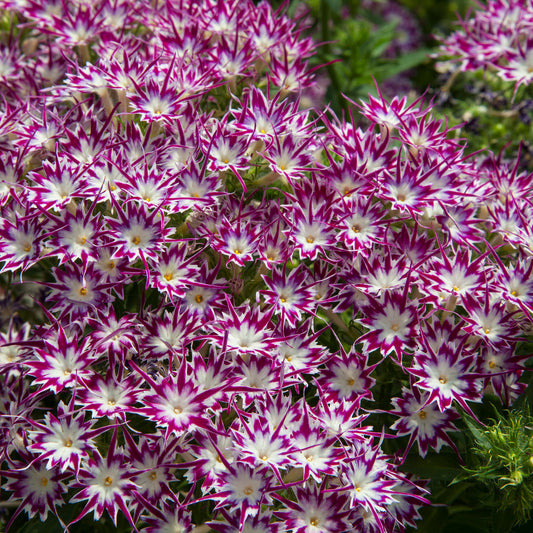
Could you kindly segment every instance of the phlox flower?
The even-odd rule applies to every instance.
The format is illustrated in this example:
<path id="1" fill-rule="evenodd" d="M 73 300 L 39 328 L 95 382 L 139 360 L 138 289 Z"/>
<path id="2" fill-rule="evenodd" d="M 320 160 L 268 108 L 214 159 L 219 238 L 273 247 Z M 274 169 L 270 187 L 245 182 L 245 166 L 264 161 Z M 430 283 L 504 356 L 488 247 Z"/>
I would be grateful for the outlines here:
<path id="1" fill-rule="evenodd" d="M 448 431 L 458 431 L 452 421 L 460 417 L 454 408 L 449 408 L 444 411 L 439 410 L 436 403 L 428 403 L 429 392 L 422 393 L 416 386 L 411 389 L 402 387 L 402 398 L 392 398 L 392 403 L 396 409 L 389 412 L 399 418 L 390 428 L 396 430 L 398 435 L 410 435 L 409 441 L 404 452 L 404 458 L 413 444 L 417 441 L 419 453 L 422 457 L 426 456 L 429 445 L 438 453 L 443 444 L 447 444 L 457 451 L 456 446 L 448 435 Z"/>
<path id="2" fill-rule="evenodd" d="M 99 214 L 94 215 L 93 210 L 97 203 L 93 204 L 85 215 L 82 209 L 78 209 L 73 213 L 66 211 L 59 217 L 48 214 L 52 222 L 50 229 L 51 237 L 47 245 L 54 249 L 53 254 L 59 258 L 60 264 L 69 260 L 74 261 L 79 259 L 84 263 L 97 260 L 96 246 L 99 240 L 99 236 L 105 231 L 101 223 Z"/>
<path id="3" fill-rule="evenodd" d="M 338 231 L 338 235 L 344 242 L 347 248 L 364 254 L 374 243 L 383 244 L 385 232 L 384 212 L 380 205 L 373 202 L 371 198 L 348 196 L 342 196 L 335 208 L 336 228 Z"/>
<path id="4" fill-rule="evenodd" d="M 281 99 L 281 94 L 279 91 L 271 100 L 268 90 L 266 95 L 258 88 L 253 85 L 243 94 L 241 107 L 232 109 L 232 113 L 236 119 L 232 123 L 232 127 L 238 131 L 248 135 L 253 139 L 262 141 L 268 144 L 277 136 L 282 135 L 287 133 L 287 125 L 295 114 L 298 112 L 296 106 L 287 101 Z"/>
<path id="5" fill-rule="evenodd" d="M 211 397 L 216 397 L 219 391 L 225 388 L 227 384 L 208 390 L 203 390 L 190 379 L 190 366 L 186 361 L 182 361 L 177 371 L 171 373 L 165 378 L 157 382 L 149 375 L 133 363 L 130 363 L 151 388 L 142 397 L 142 407 L 138 408 L 138 412 L 165 430 L 165 438 L 167 439 L 173 434 L 178 436 L 199 428 L 208 428 L 211 424 L 211 412 L 217 406 L 211 401 Z"/>
<path id="6" fill-rule="evenodd" d="M 285 375 L 297 378 L 302 376 L 302 374 L 315 374 L 319 372 L 318 368 L 324 361 L 327 357 L 327 351 L 320 344 L 316 342 L 323 330 L 314 332 L 312 328 L 312 319 L 309 318 L 298 326 L 296 329 L 283 327 L 280 333 L 282 339 L 277 348 L 278 356 L 285 368 Z"/>
<path id="7" fill-rule="evenodd" d="M 53 273 L 56 279 L 54 283 L 42 283 L 51 288 L 47 299 L 53 303 L 52 310 L 60 313 L 61 318 L 69 318 L 72 322 L 77 321 L 84 324 L 89 316 L 95 316 L 98 310 L 102 311 L 108 308 L 110 304 L 114 299 L 110 292 L 111 284 L 104 282 L 103 277 L 95 266 L 94 262 L 89 263 L 84 267 L 72 262 L 64 264 L 61 268 L 54 268 Z"/>
<path id="8" fill-rule="evenodd" d="M 505 405 L 509 405 L 527 388 L 527 383 L 519 381 L 525 369 L 524 364 L 526 360 L 530 357 L 529 354 L 522 355 L 516 354 L 516 349 L 513 342 L 511 347 L 500 344 L 493 347 L 481 347 L 481 358 L 479 362 L 479 373 L 484 376 L 484 383 L 485 387 L 491 388 L 500 398 Z"/>
<path id="9" fill-rule="evenodd" d="M 479 338 L 481 342 L 485 343 L 490 346 L 503 342 L 507 343 L 517 338 L 518 330 L 518 325 L 513 319 L 514 312 L 508 312 L 505 306 L 502 302 L 495 301 L 486 287 L 483 299 L 474 299 L 471 295 L 466 295 L 464 299 L 464 306 L 468 314 L 464 319 L 467 324 L 465 331 L 474 335 Z"/>
<path id="10" fill-rule="evenodd" d="M 138 206 L 131 202 L 127 202 L 124 209 L 118 203 L 113 202 L 118 218 L 107 217 L 106 221 L 110 228 L 109 235 L 113 240 L 111 244 L 116 247 L 113 257 L 119 259 L 126 256 L 130 261 L 140 258 L 145 261 L 147 257 L 155 258 L 163 246 L 164 242 L 171 233 L 171 229 L 165 227 L 166 223 L 161 211 L 157 209 L 150 211 L 143 205 Z"/>
<path id="11" fill-rule="evenodd" d="M 29 216 L 21 217 L 14 213 L 13 219 L 6 213 L 0 222 L 0 260 L 3 264 L 0 269 L 0 272 L 21 270 L 24 271 L 38 261 L 41 251 L 41 241 L 46 237 L 46 223 L 44 224 L 36 217 Z"/>
<path id="12" fill-rule="evenodd" d="M 117 514 L 120 509 L 131 525 L 135 527 L 130 514 L 129 507 L 130 502 L 137 487 L 132 479 L 137 472 L 133 469 L 130 462 L 126 461 L 123 450 L 117 446 L 117 432 L 114 431 L 107 454 L 104 458 L 96 450 L 90 459 L 80 470 L 75 482 L 71 484 L 72 488 L 82 489 L 71 498 L 69 502 L 87 502 L 81 512 L 71 523 L 72 524 L 78 521 L 84 516 L 92 511 L 95 520 L 99 520 L 106 509 L 116 527 L 117 523 Z"/>
<path id="13" fill-rule="evenodd" d="M 231 465 L 228 465 L 227 470 L 218 474 L 217 479 L 217 492 L 204 498 L 217 501 L 215 509 L 225 508 L 229 511 L 236 512 L 240 512 L 241 522 L 241 531 L 244 522 L 249 517 L 257 516 L 262 504 L 269 504 L 271 500 L 268 491 L 271 485 L 271 477 L 265 468 L 261 468 L 255 469 L 244 463 L 237 462 Z"/>
<path id="14" fill-rule="evenodd" d="M 466 401 L 480 402 L 482 391 L 480 376 L 474 372 L 475 357 L 474 353 L 464 352 L 464 342 L 456 346 L 444 343 L 435 349 L 425 342 L 425 346 L 420 350 L 416 352 L 412 367 L 407 369 L 408 373 L 420 379 L 413 386 L 430 393 L 426 400 L 426 405 L 436 401 L 439 411 L 444 412 L 450 408 L 454 400 L 469 413 L 472 412 Z"/>
<path id="15" fill-rule="evenodd" d="M 273 514 L 284 521 L 284 527 L 295 533 L 340 533 L 349 530 L 349 524 L 346 519 L 348 514 L 346 510 L 347 499 L 346 495 L 327 491 L 324 485 L 317 486 L 313 483 L 305 487 L 297 487 L 295 490 L 296 502 L 276 495 L 276 499 L 283 503 L 286 508 Z"/>
<path id="16" fill-rule="evenodd" d="M 57 516 L 56 507 L 64 503 L 62 495 L 68 491 L 64 481 L 71 476 L 65 473 L 61 473 L 54 469 L 49 469 L 44 461 L 40 461 L 25 452 L 22 458 L 23 462 L 14 464 L 15 468 L 2 471 L 2 476 L 9 480 L 2 488 L 12 493 L 7 501 L 21 502 L 11 517 L 6 527 L 6 532 L 18 515 L 25 510 L 30 519 L 38 514 L 41 521 L 45 521 L 50 510 Z"/>
<path id="17" fill-rule="evenodd" d="M 281 533 L 281 522 L 272 522 L 272 513 L 263 511 L 252 517 L 250 516 L 245 519 L 243 525 L 241 522 L 240 513 L 230 513 L 222 509 L 219 511 L 220 517 L 223 517 L 224 521 L 208 522 L 207 525 L 214 531 L 222 533 Z"/>
<path id="18" fill-rule="evenodd" d="M 298 142 L 296 138 L 291 135 L 287 135 L 281 140 L 277 135 L 274 141 L 267 147 L 263 156 L 269 162 L 271 170 L 284 177 L 290 184 L 294 180 L 300 179 L 304 176 L 304 172 L 312 169 L 313 163 L 313 159 L 309 151 L 308 146 L 310 139 L 306 142 Z"/>
<path id="19" fill-rule="evenodd" d="M 325 369 L 321 371 L 318 380 L 327 398 L 332 398 L 336 401 L 341 401 L 345 400 L 360 404 L 361 399 L 366 398 L 372 400 L 372 394 L 371 390 L 376 381 L 370 375 L 377 365 L 368 366 L 368 358 L 357 352 L 352 348 L 348 354 L 342 348 L 339 355 L 334 355 L 329 358 Z"/>
<path id="20" fill-rule="evenodd" d="M 275 55 L 271 54 L 269 78 L 271 82 L 285 92 L 299 93 L 302 89 L 313 85 L 313 79 L 312 75 L 313 69 L 309 69 L 307 62 L 303 60 L 301 56 L 292 61 L 287 52 L 282 55 Z"/>
<path id="21" fill-rule="evenodd" d="M 0 331 L 0 369 L 7 374 L 9 371 L 10 367 L 18 366 L 23 361 L 23 347 L 30 338 L 31 332 L 31 328 L 28 322 L 23 323 L 18 329 L 15 325 L 15 321 L 11 317 L 6 333 Z"/>
<path id="22" fill-rule="evenodd" d="M 91 347 L 97 352 L 102 354 L 107 353 L 110 362 L 110 366 L 113 366 L 112 362 L 116 360 L 124 361 L 128 353 L 131 353 L 137 350 L 140 332 L 136 314 L 131 313 L 127 314 L 118 319 L 113 308 L 106 314 L 98 313 L 96 318 L 88 318 L 88 323 L 92 330 L 88 336 Z"/>
<path id="23" fill-rule="evenodd" d="M 208 493 L 217 481 L 217 475 L 221 472 L 227 471 L 228 465 L 234 463 L 237 453 L 233 443 L 233 436 L 227 433 L 221 420 L 218 416 L 213 426 L 205 431 L 199 431 L 195 433 L 195 439 L 199 444 L 189 444 L 188 449 L 189 453 L 193 456 L 194 460 L 187 464 L 181 466 L 186 468 L 185 477 L 191 482 L 198 481 L 203 478 L 201 487 L 203 495 Z"/>
<path id="24" fill-rule="evenodd" d="M 342 465 L 342 473 L 341 478 L 344 488 L 349 496 L 352 508 L 359 505 L 367 512 L 371 512 L 378 522 L 382 521 L 387 506 L 394 502 L 396 480 L 392 478 L 391 473 L 392 468 L 387 462 L 387 458 L 383 455 L 378 447 L 372 447 L 368 441 L 356 443 Z"/>
<path id="25" fill-rule="evenodd" d="M 290 378 L 282 374 L 282 367 L 278 362 L 268 357 L 254 354 L 246 355 L 241 355 L 235 358 L 233 374 L 239 379 L 235 386 L 237 392 L 236 394 L 241 398 L 244 406 L 249 406 L 251 402 L 267 393 L 273 394 L 277 391 L 288 388 L 300 381 L 297 376 Z"/>
<path id="26" fill-rule="evenodd" d="M 241 423 L 239 426 L 232 428 L 234 444 L 238 452 L 240 461 L 247 463 L 254 467 L 261 468 L 264 466 L 272 469 L 280 481 L 281 479 L 281 470 L 286 470 L 292 463 L 291 456 L 295 450 L 294 445 L 285 433 L 282 432 L 283 422 L 274 429 L 264 422 L 257 416 L 252 416 L 249 421 L 245 421 L 241 416 Z"/>
<path id="27" fill-rule="evenodd" d="M 140 435 L 137 443 L 129 432 L 124 432 L 128 457 L 133 467 L 138 472 L 132 479 L 136 486 L 136 499 L 140 496 L 153 504 L 163 501 L 171 501 L 176 497 L 168 484 L 175 480 L 172 468 L 176 453 L 177 440 L 166 440 L 161 436 L 152 436 Z M 136 516 L 145 508 L 144 502 L 137 501 Z"/>
<path id="28" fill-rule="evenodd" d="M 300 265 L 287 273 L 285 266 L 282 271 L 276 268 L 272 270 L 271 277 L 262 276 L 268 288 L 257 293 L 262 295 L 268 305 L 271 305 L 277 314 L 281 315 L 282 322 L 294 328 L 302 318 L 302 313 L 308 313 L 313 314 L 316 304 L 312 287 L 308 282 L 309 277 Z"/>
<path id="29" fill-rule="evenodd" d="M 302 468 L 303 472 L 303 480 L 307 481 L 311 476 L 316 483 L 320 483 L 328 475 L 336 475 L 338 466 L 343 457 L 341 449 L 335 445 L 338 437 L 325 430 L 317 419 L 311 416 L 304 403 L 301 415 L 296 421 L 286 424 L 290 429 L 291 439 L 296 450 L 292 455 L 292 466 Z"/>
<path id="30" fill-rule="evenodd" d="M 253 261 L 261 229 L 250 221 L 242 220 L 233 221 L 223 218 L 217 225 L 218 232 L 215 237 L 214 247 L 221 253 L 228 257 L 227 263 L 233 262 L 240 266 L 244 266 L 245 262 Z"/>
<path id="31" fill-rule="evenodd" d="M 155 314 L 149 314 L 142 322 L 145 330 L 141 341 L 149 357 L 171 361 L 173 354 L 183 353 L 186 347 L 195 337 L 195 333 L 202 324 L 201 316 L 186 309 L 175 308 L 171 311 L 166 309 L 161 317 Z"/>
<path id="32" fill-rule="evenodd" d="M 373 123 L 379 125 L 381 131 L 386 134 L 401 126 L 401 120 L 405 121 L 409 116 L 416 118 L 424 114 L 421 108 L 423 102 L 421 97 L 408 106 L 407 103 L 407 97 L 400 98 L 396 96 L 389 102 L 381 93 L 378 88 L 378 98 L 369 95 L 368 102 L 362 102 L 356 105 L 361 109 L 361 114 Z"/>
<path id="33" fill-rule="evenodd" d="M 46 461 L 46 467 L 49 471 L 58 464 L 61 471 L 72 470 L 78 475 L 82 461 L 86 461 L 96 449 L 94 440 L 98 435 L 110 429 L 106 426 L 92 428 L 93 420 L 84 421 L 84 412 L 80 410 L 77 414 L 72 410 L 73 404 L 67 406 L 60 400 L 57 409 L 57 417 L 50 413 L 46 413 L 42 422 L 31 421 L 35 429 L 29 432 L 30 443 L 27 449 L 35 453 L 39 453 L 39 461 Z"/>
<path id="34" fill-rule="evenodd" d="M 369 330 L 359 338 L 357 342 L 361 342 L 367 351 L 381 350 L 383 358 L 395 351 L 397 358 L 401 361 L 403 353 L 414 347 L 414 343 L 418 332 L 418 311 L 415 305 L 407 303 L 405 290 L 403 294 L 396 291 L 387 291 L 379 299 L 367 295 L 368 303 L 362 307 L 362 318 L 357 320 Z"/>
<path id="35" fill-rule="evenodd" d="M 55 393 L 67 388 L 75 387 L 82 379 L 88 378 L 93 374 L 89 364 L 96 362 L 98 356 L 94 351 L 89 349 L 87 339 L 81 339 L 75 334 L 68 336 L 66 332 L 61 326 L 57 325 L 57 332 L 53 333 L 48 339 L 43 340 L 42 346 L 35 347 L 33 357 L 25 361 L 25 365 L 28 369 L 28 374 L 34 378 L 33 384 L 43 386 Z"/>
<path id="36" fill-rule="evenodd" d="M 471 250 L 458 251 L 453 258 L 440 246 L 441 253 L 428 264 L 428 268 L 421 267 L 420 277 L 426 282 L 423 286 L 423 291 L 431 294 L 430 298 L 440 305 L 442 300 L 455 296 L 463 297 L 468 294 L 478 295 L 485 287 L 489 276 L 486 258 L 486 254 L 482 254 L 477 257 L 472 257 Z"/>
<path id="37" fill-rule="evenodd" d="M 198 253 L 188 256 L 191 249 L 184 243 L 173 243 L 160 254 L 158 254 L 156 261 L 150 261 L 153 265 L 151 271 L 150 282 L 151 286 L 156 287 L 159 291 L 164 292 L 169 295 L 170 301 L 177 297 L 183 297 L 187 288 L 194 282 L 199 282 L 199 265 L 193 260 Z"/>
<path id="38" fill-rule="evenodd" d="M 257 254 L 267 268 L 272 269 L 274 264 L 282 264 L 289 260 L 292 254 L 292 245 L 285 238 L 283 229 L 287 229 L 279 213 L 279 206 L 276 207 L 272 214 L 273 218 L 277 219 L 276 223 L 265 229 L 262 236 L 257 243 Z"/>
<path id="39" fill-rule="evenodd" d="M 177 187 L 176 193 L 180 198 L 178 203 L 180 210 L 186 210 L 192 208 L 198 210 L 202 210 L 207 208 L 215 203 L 217 197 L 223 194 L 221 190 L 221 181 L 218 173 L 207 173 L 207 162 L 201 168 L 196 162 L 192 161 L 180 174 L 178 179 L 179 183 Z"/>
<path id="40" fill-rule="evenodd" d="M 133 407 L 138 400 L 142 392 L 140 388 L 141 378 L 132 374 L 125 377 L 115 376 L 113 370 L 109 369 L 106 374 L 105 378 L 95 373 L 89 378 L 84 380 L 84 388 L 77 394 L 76 404 L 80 405 L 84 411 L 88 411 L 92 413 L 93 418 L 102 418 L 107 416 L 111 419 L 125 420 L 126 413 L 137 412 Z"/>
<path id="41" fill-rule="evenodd" d="M 239 355 L 252 354 L 268 356 L 280 341 L 272 336 L 271 319 L 273 315 L 273 309 L 264 312 L 257 306 L 251 306 L 247 305 L 235 308 L 227 298 L 227 310 L 214 323 L 206 325 L 211 331 L 210 337 L 218 341 L 229 351 L 233 351 Z"/>
<path id="42" fill-rule="evenodd" d="M 193 530 L 190 513 L 185 506 L 180 506 L 178 501 L 174 500 L 170 503 L 165 502 L 162 506 L 155 506 L 141 500 L 144 510 L 150 513 L 149 515 L 142 515 L 142 520 L 148 524 L 142 531 L 146 533 L 191 533 Z"/>

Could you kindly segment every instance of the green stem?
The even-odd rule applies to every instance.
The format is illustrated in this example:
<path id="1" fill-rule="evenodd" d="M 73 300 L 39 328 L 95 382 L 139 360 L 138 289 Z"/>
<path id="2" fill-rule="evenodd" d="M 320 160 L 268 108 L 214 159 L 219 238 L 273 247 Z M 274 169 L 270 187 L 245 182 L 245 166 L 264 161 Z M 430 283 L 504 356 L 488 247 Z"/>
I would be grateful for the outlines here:
<path id="1" fill-rule="evenodd" d="M 330 57 L 330 46 L 329 42 L 331 38 L 329 30 L 330 14 L 330 9 L 327 0 L 321 0 L 320 4 L 321 20 L 321 33 L 324 53 L 326 57 Z M 339 80 L 335 66 L 335 64 L 328 64 L 326 68 L 331 81 L 331 85 L 334 90 L 334 98 L 339 104 L 343 111 L 348 112 L 348 108 L 347 101 L 341 97 L 341 89 Z"/>

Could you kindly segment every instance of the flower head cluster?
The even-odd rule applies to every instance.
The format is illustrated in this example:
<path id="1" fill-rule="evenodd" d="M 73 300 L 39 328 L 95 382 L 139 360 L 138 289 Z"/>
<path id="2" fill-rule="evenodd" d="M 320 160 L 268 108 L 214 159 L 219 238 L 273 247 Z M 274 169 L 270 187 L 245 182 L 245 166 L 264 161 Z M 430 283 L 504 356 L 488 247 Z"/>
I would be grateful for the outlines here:
<path id="1" fill-rule="evenodd" d="M 31 517 L 54 513 L 61 522 L 123 515 L 132 528 L 143 531 L 187 531 L 205 523 L 215 531 L 370 532 L 402 531 L 419 517 L 417 509 L 426 502 L 424 485 L 399 471 L 399 464 L 416 440 L 421 456 L 452 442 L 457 405 L 467 410 L 489 390 L 509 404 L 523 389 L 524 358 L 516 348 L 533 319 L 533 297 L 530 177 L 506 161 L 466 158 L 464 143 L 448 136 L 450 129 L 422 99 L 373 97 L 359 105 L 366 126 L 328 114 L 317 118 L 298 104 L 304 90 L 315 82 L 306 61 L 315 46 L 292 20 L 265 2 L 219 0 L 140 3 L 139 2 L 0 2 L 23 25 L 10 27 L 12 44 L 0 54 L 0 83 L 6 88 L 0 111 L 11 118 L 1 130 L 0 275 L 44 297 L 0 334 L 0 464 L 7 500 L 18 505 L 9 526 L 25 511 Z M 398 417 L 390 428 L 365 426 L 371 407 Z M 212 516 L 197 518 L 192 506 L 209 500 Z M 380 444 L 389 437 L 398 453 L 386 456 Z M 61 509 L 78 503 L 77 517 Z M 398 397 L 390 397 L 388 385 L 398 384 Z M 381 381 L 385 367 L 391 374 L 389 383 Z"/>
<path id="2" fill-rule="evenodd" d="M 460 62 L 461 71 L 483 69 L 495 70 L 502 79 L 514 82 L 515 90 L 521 85 L 529 85 L 533 80 L 533 41 L 531 37 L 531 32 L 533 28 L 533 3 L 529 0 L 489 0 L 483 9 L 476 10 L 473 17 L 461 22 L 461 29 L 444 39 L 439 55 L 452 57 Z"/>

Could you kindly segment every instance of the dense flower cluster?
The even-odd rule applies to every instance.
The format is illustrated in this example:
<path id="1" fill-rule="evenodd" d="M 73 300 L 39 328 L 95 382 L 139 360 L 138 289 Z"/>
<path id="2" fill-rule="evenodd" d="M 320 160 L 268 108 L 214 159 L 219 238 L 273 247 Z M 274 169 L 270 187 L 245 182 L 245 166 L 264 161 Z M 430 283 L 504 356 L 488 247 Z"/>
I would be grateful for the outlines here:
<path id="1" fill-rule="evenodd" d="M 532 37 L 533 23 L 533 3 L 529 0 L 489 0 L 483 8 L 476 11 L 472 17 L 461 22 L 461 29 L 452 34 L 444 40 L 439 54 L 456 58 L 462 71 L 482 69 L 488 69 L 495 70 L 502 79 L 514 82 L 517 89 L 520 85 L 529 85 L 533 80 L 533 41 Z"/>
<path id="2" fill-rule="evenodd" d="M 415 441 L 421 456 L 452 442 L 458 405 L 467 410 L 489 390 L 508 403 L 523 390 L 524 357 L 515 348 L 532 326 L 533 302 L 532 176 L 517 172 L 516 165 L 491 158 L 467 158 L 464 146 L 421 100 L 371 98 L 359 106 L 367 126 L 329 114 L 319 118 L 299 105 L 302 92 L 314 82 L 306 61 L 315 47 L 294 22 L 265 3 L 213 0 L 198 2 L 26 2 L 1 1 L 7 26 L 0 54 L 1 113 L 0 124 L 0 273 L 14 283 L 44 287 L 43 321 L 31 324 L 17 316 L 0 335 L 0 457 L 4 494 L 19 505 L 11 521 L 23 512 L 44 519 L 52 512 L 65 528 L 86 516 L 124 515 L 135 530 L 151 532 L 203 530 L 192 518 L 191 505 L 210 505 L 209 527 L 220 532 L 393 532 L 414 524 L 427 495 L 424 485 L 398 470 Z M 384 361 L 404 387 L 389 401 L 392 428 L 371 427 L 369 420 Z M 60 506 L 77 504 L 76 518 L 65 525 Z M 382 448 L 384 438 L 400 441 L 398 454 L 386 455 Z"/>

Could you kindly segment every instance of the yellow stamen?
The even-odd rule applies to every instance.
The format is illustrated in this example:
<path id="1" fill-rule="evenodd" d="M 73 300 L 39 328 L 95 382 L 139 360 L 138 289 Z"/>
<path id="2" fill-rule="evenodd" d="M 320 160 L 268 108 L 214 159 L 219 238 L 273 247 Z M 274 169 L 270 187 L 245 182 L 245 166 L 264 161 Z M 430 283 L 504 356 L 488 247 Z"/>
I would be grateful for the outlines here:
<path id="1" fill-rule="evenodd" d="M 204 298 L 203 297 L 201 294 L 197 294 L 195 297 L 195 301 L 198 303 L 202 303 Z"/>
<path id="2" fill-rule="evenodd" d="M 422 410 L 418 413 L 420 418 L 424 420 L 425 419 L 427 418 L 427 413 L 423 410 Z"/>
<path id="3" fill-rule="evenodd" d="M 312 237 L 307 237 L 306 239 L 307 243 L 314 243 L 314 240 L 316 240 Z"/>
<path id="4" fill-rule="evenodd" d="M 316 527 L 318 524 L 318 519 L 314 517 L 312 518 L 311 519 L 309 523 L 311 526 Z"/>
<path id="5" fill-rule="evenodd" d="M 486 328 L 484 331 L 485 334 L 488 334 L 492 331 L 488 328 Z"/>
<path id="6" fill-rule="evenodd" d="M 64 444 L 64 446 L 68 448 L 72 446 L 72 441 L 69 439 L 67 439 Z"/>
<path id="7" fill-rule="evenodd" d="M 109 476 L 105 478 L 104 483 L 105 486 L 109 486 L 113 483 L 113 479 Z"/>
<path id="8" fill-rule="evenodd" d="M 46 477 L 42 477 L 41 480 L 41 484 L 43 487 L 47 485 L 48 483 L 48 479 Z"/>
<path id="9" fill-rule="evenodd" d="M 83 296 L 84 296 L 88 294 L 88 292 L 87 288 L 83 287 L 81 289 L 80 287 L 79 294 Z"/>
<path id="10" fill-rule="evenodd" d="M 141 241 L 140 237 L 136 236 L 132 238 L 132 243 L 135 245 L 139 245 L 139 244 Z"/>
<path id="11" fill-rule="evenodd" d="M 166 281 L 171 281 L 173 278 L 173 274 L 170 272 L 167 273 L 163 276 Z"/>
<path id="12" fill-rule="evenodd" d="M 440 376 L 439 381 L 441 384 L 445 384 L 447 383 L 447 379 L 445 377 L 441 377 Z"/>
<path id="13" fill-rule="evenodd" d="M 250 487 L 246 487 L 243 491 L 245 495 L 251 495 L 253 493 L 253 489 Z"/>
<path id="14" fill-rule="evenodd" d="M 152 480 L 156 480 L 157 478 L 157 473 L 154 471 L 152 471 L 150 475 L 150 477 Z"/>
<path id="15" fill-rule="evenodd" d="M 175 414 L 181 414 L 183 412 L 181 408 L 179 407 L 175 407 L 174 410 L 173 410 Z"/>

